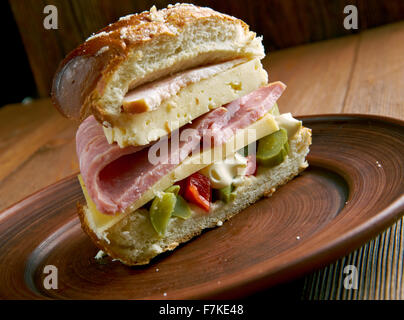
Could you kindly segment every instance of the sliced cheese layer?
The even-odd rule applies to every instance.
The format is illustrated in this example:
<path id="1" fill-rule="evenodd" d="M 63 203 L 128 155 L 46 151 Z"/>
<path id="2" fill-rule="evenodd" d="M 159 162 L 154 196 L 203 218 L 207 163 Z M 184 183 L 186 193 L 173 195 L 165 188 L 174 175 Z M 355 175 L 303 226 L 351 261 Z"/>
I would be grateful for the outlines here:
<path id="1" fill-rule="evenodd" d="M 103 128 L 106 136 L 109 143 L 117 142 L 120 147 L 124 147 L 130 145 L 145 145 L 160 138 L 190 122 L 201 115 L 230 102 L 253 91 L 267 83 L 268 76 L 259 59 L 255 59 L 236 65 L 228 70 L 219 73 L 209 78 L 190 84 L 178 91 L 178 93 L 163 101 L 155 110 L 139 113 L 132 114 L 128 113 L 122 113 L 117 123 L 112 127 L 108 126 Z"/>
<path id="2" fill-rule="evenodd" d="M 105 215 L 98 211 L 94 203 L 89 196 L 87 192 L 84 183 L 79 175 L 79 179 L 87 202 L 88 209 L 86 218 L 89 225 L 99 238 L 105 237 L 105 232 L 128 214 L 141 207 L 154 198 L 157 192 L 163 191 L 178 181 L 182 180 L 216 161 L 222 160 L 233 154 L 238 150 L 255 141 L 278 130 L 279 127 L 272 114 L 268 113 L 255 123 L 244 129 L 238 130 L 234 136 L 222 145 L 190 156 L 180 164 L 172 171 L 161 179 L 155 184 L 148 191 L 144 193 L 142 197 L 133 203 L 125 212 L 114 215 Z"/>
<path id="3" fill-rule="evenodd" d="M 163 101 L 175 95 L 183 88 L 191 84 L 199 82 L 202 80 L 208 79 L 220 73 L 230 69 L 239 64 L 246 62 L 246 60 L 241 59 L 237 59 L 209 66 L 204 66 L 181 72 L 161 80 L 156 81 L 137 87 L 126 94 L 122 106 L 124 111 L 128 113 L 138 113 L 155 110 L 160 106 Z"/>

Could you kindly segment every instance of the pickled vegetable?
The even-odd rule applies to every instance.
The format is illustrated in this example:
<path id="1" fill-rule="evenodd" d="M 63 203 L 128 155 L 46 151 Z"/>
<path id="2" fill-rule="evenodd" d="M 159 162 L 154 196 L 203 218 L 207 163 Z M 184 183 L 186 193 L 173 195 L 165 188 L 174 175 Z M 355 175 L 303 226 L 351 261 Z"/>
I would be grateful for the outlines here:
<path id="1" fill-rule="evenodd" d="M 256 158 L 258 163 L 266 167 L 272 167 L 277 165 L 283 162 L 289 151 L 288 138 L 286 129 L 281 128 L 281 129 L 259 140 L 258 145 Z"/>
<path id="2" fill-rule="evenodd" d="M 227 203 L 234 199 L 235 194 L 231 192 L 235 189 L 234 188 L 232 185 L 230 185 L 220 189 L 215 189 L 215 194 L 217 199 L 224 201 L 226 203 Z"/>
<path id="3" fill-rule="evenodd" d="M 203 209 L 207 212 L 209 212 L 210 208 L 211 192 L 210 179 L 198 172 L 197 172 L 183 180 L 182 185 L 184 186 L 183 191 L 183 195 L 186 200 L 190 202 L 195 204 Z"/>
<path id="4" fill-rule="evenodd" d="M 181 217 L 179 218 L 185 219 L 189 218 L 191 215 L 191 210 L 188 204 L 184 198 L 182 196 L 178 195 L 176 197 L 176 202 L 175 207 L 173 211 L 172 216 Z"/>
<path id="5" fill-rule="evenodd" d="M 178 195 L 180 188 L 180 186 L 178 185 L 172 185 L 172 186 L 166 189 L 165 192 L 170 192 L 176 194 L 174 195 Z"/>
<path id="6" fill-rule="evenodd" d="M 150 210 L 150 216 L 151 222 L 155 230 L 160 236 L 164 236 L 168 224 L 174 210 L 176 204 L 177 198 L 175 194 L 170 192 L 163 192 L 155 197 L 151 205 Z"/>

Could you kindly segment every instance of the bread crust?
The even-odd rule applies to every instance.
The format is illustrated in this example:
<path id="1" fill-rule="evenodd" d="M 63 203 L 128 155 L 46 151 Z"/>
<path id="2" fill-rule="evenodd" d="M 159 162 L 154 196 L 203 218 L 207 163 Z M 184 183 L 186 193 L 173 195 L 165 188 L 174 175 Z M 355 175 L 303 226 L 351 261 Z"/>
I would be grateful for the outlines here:
<path id="1" fill-rule="evenodd" d="M 154 7 L 148 11 L 123 17 L 116 22 L 109 25 L 90 37 L 82 44 L 70 53 L 61 63 L 53 80 L 51 96 L 54 104 L 61 113 L 71 119 L 84 120 L 88 115 L 93 114 L 101 124 L 103 121 L 114 122 L 114 117 L 106 110 L 103 98 L 106 93 L 106 89 L 110 84 L 117 71 L 130 56 L 137 55 L 140 62 L 145 48 L 161 43 L 169 43 L 173 41 L 186 29 L 194 26 L 198 28 L 209 23 L 216 23 L 219 29 L 221 24 L 242 30 L 243 36 L 252 41 L 255 37 L 255 33 L 250 32 L 248 25 L 238 19 L 215 11 L 209 8 L 203 8 L 187 4 L 180 4 L 157 11 Z M 173 69 L 166 66 L 167 74 L 190 66 L 188 61 L 176 61 L 174 56 L 172 64 L 178 64 Z M 149 75 L 138 78 L 131 79 L 130 86 L 138 85 L 153 78 L 152 71 L 148 71 Z M 229 53 L 225 54 L 220 53 L 213 58 L 208 56 L 202 61 L 207 64 L 215 60 L 225 60 L 229 58 Z M 156 73 L 155 77 L 161 76 L 166 72 L 162 69 L 162 73 Z M 237 55 L 239 48 L 235 47 L 233 55 Z"/>
<path id="2" fill-rule="evenodd" d="M 97 236 L 91 228 L 86 218 L 84 208 L 82 204 L 78 203 L 77 202 L 76 208 L 77 206 L 77 211 L 81 224 L 83 230 L 90 238 L 95 245 L 101 250 L 102 250 L 111 257 L 111 258 L 120 260 L 123 263 L 127 265 L 133 265 L 129 259 L 128 259 L 124 256 L 120 256 L 116 254 L 112 249 L 111 251 L 109 244 L 104 240 L 97 237 Z M 148 261 L 147 261 L 140 261 L 142 262 L 136 264 L 142 265 L 148 263 Z"/>

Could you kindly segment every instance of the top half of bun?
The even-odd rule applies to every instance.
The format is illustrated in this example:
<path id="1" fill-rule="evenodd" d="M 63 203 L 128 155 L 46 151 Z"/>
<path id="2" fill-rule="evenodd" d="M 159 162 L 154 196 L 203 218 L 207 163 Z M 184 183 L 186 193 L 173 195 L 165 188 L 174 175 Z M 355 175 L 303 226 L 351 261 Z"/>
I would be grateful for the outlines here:
<path id="1" fill-rule="evenodd" d="M 126 16 L 111 24 L 90 37 L 63 60 L 54 77 L 52 88 L 52 99 L 57 108 L 67 117 L 82 120 L 92 113 L 101 122 L 105 121 L 112 122 L 120 115 L 122 102 L 127 91 L 145 83 L 194 67 L 239 58 L 264 58 L 264 53 L 261 38 L 249 30 L 249 26 L 239 19 L 209 9 L 187 4 L 178 4 L 158 11 L 154 6 L 150 11 Z"/>

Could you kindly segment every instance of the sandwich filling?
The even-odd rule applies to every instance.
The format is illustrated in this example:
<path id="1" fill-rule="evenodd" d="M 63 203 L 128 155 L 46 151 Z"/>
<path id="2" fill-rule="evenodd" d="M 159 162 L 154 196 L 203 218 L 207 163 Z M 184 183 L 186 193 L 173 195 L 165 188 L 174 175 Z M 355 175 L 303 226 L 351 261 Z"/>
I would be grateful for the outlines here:
<path id="1" fill-rule="evenodd" d="M 306 157 L 311 140 L 311 132 L 289 114 L 279 114 L 277 101 L 287 86 L 280 82 L 268 83 L 268 75 L 260 60 L 265 56 L 262 40 L 242 20 L 205 8 L 184 4 L 178 4 L 159 11 L 154 7 L 144 12 L 124 17 L 93 35 L 69 54 L 61 64 L 54 78 L 52 89 L 52 99 L 56 106 L 65 116 L 82 121 L 76 133 L 76 149 L 81 173 L 78 177 L 86 202 L 86 206 L 76 205 L 83 229 L 100 248 L 113 258 L 130 265 L 144 264 L 161 252 L 171 250 L 200 233 L 204 229 L 219 226 L 263 196 L 268 196 L 307 167 Z"/>
<path id="2" fill-rule="evenodd" d="M 195 148 L 200 149 L 202 139 L 212 139 L 214 146 L 219 146 L 232 137 L 240 129 L 244 129 L 262 117 L 271 110 L 277 100 L 285 89 L 284 85 L 278 82 L 259 89 L 250 94 L 200 117 L 192 123 L 179 130 L 179 137 L 187 136 L 176 144 L 168 142 L 169 152 L 164 153 L 157 163 L 150 162 L 150 154 L 152 146 L 143 146 L 120 148 L 115 144 L 109 144 L 105 138 L 98 122 L 91 116 L 84 121 L 79 128 L 76 135 L 77 147 L 77 153 L 79 157 L 81 173 L 90 195 L 100 212 L 107 214 L 113 214 L 119 212 L 123 212 L 147 190 L 187 158 Z"/>
<path id="3" fill-rule="evenodd" d="M 137 87 L 126 94 L 123 102 L 122 109 L 127 113 L 140 113 L 157 109 L 164 100 L 166 100 L 175 95 L 183 88 L 189 85 L 212 77 L 222 72 L 230 69 L 239 64 L 246 62 L 243 58 L 234 60 L 208 66 L 204 66 L 180 72 L 161 80 L 151 82 Z"/>
<path id="4" fill-rule="evenodd" d="M 87 118 L 80 126 L 76 136 L 77 146 L 77 152 L 79 159 L 83 185 L 88 193 L 88 197 L 94 204 L 94 211 L 98 217 L 94 220 L 99 222 L 98 228 L 109 225 L 111 221 L 121 218 L 125 214 L 139 208 L 155 197 L 158 192 L 163 191 L 175 183 L 190 176 L 200 170 L 228 157 L 239 158 L 233 155 L 236 151 L 253 142 L 278 130 L 279 127 L 272 114 L 275 104 L 286 86 L 279 82 L 275 82 L 259 89 L 224 106 L 211 111 L 192 122 L 171 135 L 171 139 L 165 138 L 168 147 L 167 152 L 161 152 L 160 144 L 164 146 L 164 139 L 156 143 L 145 146 L 133 146 L 121 148 L 116 144 L 109 144 L 99 123 L 92 117 Z M 245 172 L 250 174 L 254 171 L 253 162 L 244 160 Z M 224 185 L 219 174 L 224 171 L 212 169 L 211 173 L 221 179 L 218 183 Z M 174 143 L 173 139 L 176 134 L 180 137 L 178 143 Z M 153 154 L 157 157 L 157 161 L 150 161 Z M 249 136 L 247 128 L 255 134 Z M 229 160 L 226 167 L 229 168 Z"/>
<path id="5" fill-rule="evenodd" d="M 105 122 L 103 128 L 109 143 L 115 142 L 121 147 L 141 145 L 147 145 L 163 137 L 208 112 L 231 102 L 254 91 L 267 83 L 268 77 L 259 59 L 248 60 L 244 59 L 237 59 L 221 63 L 197 68 L 181 72 L 167 78 L 149 83 L 133 89 L 128 92 L 124 99 L 120 116 L 115 120 L 113 125 Z"/>

